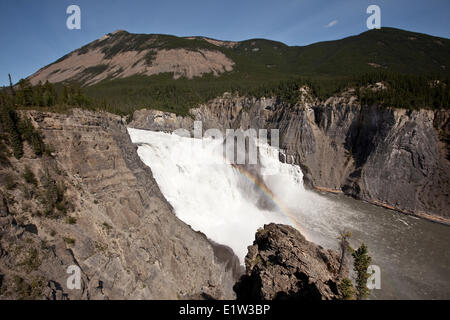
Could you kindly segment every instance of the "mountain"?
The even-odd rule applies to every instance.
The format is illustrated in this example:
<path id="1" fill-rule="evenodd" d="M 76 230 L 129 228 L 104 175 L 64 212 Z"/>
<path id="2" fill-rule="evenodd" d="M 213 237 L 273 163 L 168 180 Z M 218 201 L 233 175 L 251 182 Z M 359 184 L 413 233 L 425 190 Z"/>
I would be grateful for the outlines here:
<path id="1" fill-rule="evenodd" d="M 425 73 L 450 74 L 450 40 L 391 28 L 384 28 L 379 30 L 371 30 L 358 35 L 339 40 L 317 43 L 306 46 L 288 46 L 280 42 L 263 39 L 253 39 L 240 42 L 221 41 L 203 37 L 181 37 L 153 34 L 133 34 L 120 30 L 106 35 L 72 52 L 50 65 L 38 71 L 29 78 L 33 84 L 47 80 L 51 82 L 77 81 L 86 87 L 100 82 L 140 75 L 150 76 L 172 72 L 174 80 L 183 77 L 190 79 L 208 74 L 221 76 L 227 73 L 237 74 L 241 77 L 256 77 L 273 76 L 281 78 L 294 75 L 325 76 L 340 76 L 364 73 L 379 69 L 407 73 Z"/>
<path id="2" fill-rule="evenodd" d="M 435 75 L 446 77 L 450 75 L 450 40 L 392 28 L 382 28 L 339 40 L 316 43 L 308 46 L 288 46 L 280 42 L 263 39 L 254 39 L 238 42 L 217 40 L 204 37 L 179 37 L 157 34 L 133 34 L 120 30 L 106 35 L 70 53 L 48 66 L 41 69 L 27 79 L 34 85 L 40 82 L 65 83 L 71 82 L 83 87 L 83 91 L 90 97 L 109 105 L 108 110 L 115 113 L 130 114 L 138 108 L 147 107 L 186 115 L 191 107 L 208 101 L 226 92 L 237 91 L 241 94 L 258 96 L 279 93 L 273 91 L 281 82 L 301 77 L 320 81 L 313 90 L 326 98 L 349 85 L 349 81 L 356 77 L 372 73 L 399 73 L 413 75 Z M 291 101 L 292 91 L 286 94 Z"/>
<path id="3" fill-rule="evenodd" d="M 48 81 L 54 83 L 75 83 L 83 87 L 83 91 L 90 97 L 109 105 L 108 110 L 115 113 L 130 114 L 138 108 L 148 107 L 185 115 L 191 107 L 208 101 L 226 92 L 235 91 L 249 95 L 273 94 L 273 88 L 278 86 L 280 82 L 301 77 L 320 81 L 314 91 L 327 97 L 346 86 L 352 78 L 371 73 L 405 73 L 411 75 L 437 75 L 446 77 L 450 75 L 450 40 L 391 28 L 382 28 L 339 40 L 318 43 L 306 46 L 288 46 L 280 42 L 263 39 L 252 39 L 239 42 L 223 41 L 202 37 L 180 37 L 156 34 L 133 34 L 120 30 L 106 35 L 70 53 L 33 74 L 28 78 L 32 84 Z M 415 87 L 423 87 L 423 83 Z"/>

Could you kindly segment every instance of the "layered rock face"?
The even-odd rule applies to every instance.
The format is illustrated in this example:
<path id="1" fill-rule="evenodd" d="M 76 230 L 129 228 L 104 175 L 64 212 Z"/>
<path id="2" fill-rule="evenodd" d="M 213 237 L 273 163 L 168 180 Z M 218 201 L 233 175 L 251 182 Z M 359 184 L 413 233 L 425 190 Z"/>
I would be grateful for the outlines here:
<path id="1" fill-rule="evenodd" d="M 173 114 L 150 110 L 140 110 L 135 112 L 132 127 L 144 129 L 172 131 L 178 128 L 192 129 L 194 120 L 202 121 L 203 129 L 216 128 L 221 130 L 242 128 L 243 129 L 276 128 L 280 130 L 280 145 L 288 155 L 287 159 L 302 167 L 306 184 L 320 190 L 344 193 L 369 202 L 411 214 L 446 223 L 450 222 L 448 207 L 450 188 L 449 136 L 450 130 L 449 111 L 413 110 L 395 109 L 376 106 L 362 106 L 358 103 L 354 92 L 350 90 L 325 101 L 319 101 L 310 95 L 307 88 L 304 88 L 301 100 L 295 105 L 288 105 L 276 98 L 263 98 L 259 99 L 235 96 L 227 94 L 195 109 L 191 109 L 192 117 L 177 117 Z"/>
<path id="2" fill-rule="evenodd" d="M 0 297 L 5 299 L 32 298 L 67 299 L 131 299 L 228 298 L 234 298 L 233 285 L 240 275 L 238 259 L 229 248 L 210 242 L 203 234 L 194 231 L 175 216 L 171 207 L 161 193 L 153 177 L 150 169 L 141 162 L 131 141 L 121 118 L 110 114 L 73 110 L 69 115 L 37 112 L 27 112 L 33 123 L 39 129 L 53 149 L 52 156 L 35 157 L 26 145 L 24 157 L 19 161 L 12 158 L 10 166 L 0 168 L 2 178 L 8 175 L 16 175 L 17 186 L 10 188 L 1 182 L 0 233 Z M 44 176 L 50 176 L 59 184 L 63 184 L 67 207 L 57 212 L 65 212 L 65 217 L 48 217 L 40 211 L 46 191 L 43 185 Z M 72 264 L 81 267 L 81 290 L 67 288 L 67 268 Z M 24 170 L 25 165 L 36 174 L 36 185 L 25 184 L 19 174 Z"/>
<path id="3" fill-rule="evenodd" d="M 323 300 L 340 299 L 339 284 L 341 278 L 349 272 L 345 266 L 340 276 L 338 272 L 340 262 L 337 253 L 331 250 L 326 250 L 306 240 L 300 232 L 290 226 L 270 224 L 264 226 L 264 229 L 258 231 L 245 259 L 246 273 L 234 287 L 238 299 L 261 299 L 265 300 L 282 299 L 317 300 Z"/>

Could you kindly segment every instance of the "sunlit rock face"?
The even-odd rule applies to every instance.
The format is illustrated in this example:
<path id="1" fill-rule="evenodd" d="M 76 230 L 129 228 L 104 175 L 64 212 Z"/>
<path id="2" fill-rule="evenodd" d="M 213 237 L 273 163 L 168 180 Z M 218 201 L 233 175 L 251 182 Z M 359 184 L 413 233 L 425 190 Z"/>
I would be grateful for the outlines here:
<path id="1" fill-rule="evenodd" d="M 340 298 L 339 287 L 339 282 L 348 272 L 345 267 L 338 273 L 340 262 L 337 252 L 330 250 L 326 250 L 306 240 L 299 231 L 289 226 L 283 225 L 269 224 L 256 233 L 253 245 L 248 247 L 248 253 L 245 260 L 246 268 L 246 273 L 234 287 L 238 299 L 261 299 L 265 300 L 282 299 L 305 300 L 331 300 Z"/>
<path id="2" fill-rule="evenodd" d="M 165 299 L 200 298 L 204 295 L 218 299 L 231 299 L 235 297 L 232 288 L 240 272 L 236 265 L 237 258 L 229 248 L 211 242 L 201 233 L 195 231 L 175 216 L 173 209 L 161 193 L 149 167 L 142 162 L 136 152 L 136 147 L 131 141 L 121 117 L 106 113 L 97 113 L 75 109 L 66 114 L 60 114 L 31 111 L 24 112 L 43 135 L 46 143 L 52 145 L 52 156 L 36 157 L 27 147 L 20 161 L 11 161 L 11 166 L 0 167 L 0 177 L 22 171 L 25 165 L 35 172 L 37 183 L 33 196 L 29 197 L 19 188 L 8 190 L 2 177 L 0 184 L 0 273 L 2 288 L 1 298 L 9 299 L 28 298 L 15 286 L 15 276 L 21 277 L 21 287 L 34 286 L 32 298 L 65 299 Z M 40 204 L 39 194 L 47 191 L 41 185 L 46 172 L 59 183 L 65 186 L 65 196 L 70 202 L 66 214 L 74 219 L 70 224 L 65 218 L 53 219 L 37 214 Z M 67 268 L 72 265 L 80 266 L 81 290 L 71 290 L 67 286 Z"/>

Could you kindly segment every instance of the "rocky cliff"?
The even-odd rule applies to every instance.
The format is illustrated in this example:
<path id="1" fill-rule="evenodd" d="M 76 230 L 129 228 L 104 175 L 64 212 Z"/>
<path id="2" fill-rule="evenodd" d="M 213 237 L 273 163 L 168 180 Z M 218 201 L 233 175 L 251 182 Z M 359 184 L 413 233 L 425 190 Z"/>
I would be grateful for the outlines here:
<path id="1" fill-rule="evenodd" d="M 358 102 L 354 91 L 350 90 L 334 96 L 325 101 L 320 101 L 312 96 L 307 88 L 302 88 L 302 97 L 296 105 L 289 105 L 276 98 L 264 98 L 258 99 L 227 94 L 191 110 L 191 117 L 178 117 L 173 114 L 150 110 L 137 110 L 130 126 L 143 129 L 171 131 L 178 128 L 192 129 L 194 120 L 202 121 L 204 130 L 210 128 L 226 129 L 247 128 L 276 128 L 280 130 L 280 146 L 289 155 L 288 159 L 301 166 L 307 185 L 320 190 L 343 193 L 378 205 L 441 222 L 450 223 L 450 217 L 448 213 L 450 185 L 449 139 L 450 127 L 449 110 L 415 110 L 395 109 L 376 106 L 361 106 Z"/>
<path id="2" fill-rule="evenodd" d="M 238 261 L 230 249 L 211 242 L 202 234 L 194 231 L 175 216 L 171 207 L 161 194 L 149 168 L 142 163 L 120 117 L 105 113 L 96 113 L 74 109 L 69 115 L 30 111 L 23 113 L 43 135 L 52 150 L 51 155 L 36 156 L 25 142 L 25 154 L 20 160 L 10 157 L 9 162 L 0 166 L 0 299 L 24 299 L 37 298 L 60 299 L 129 299 L 234 298 L 232 286 L 240 274 Z M 81 268 L 81 290 L 67 288 L 67 269 L 71 264 Z"/>
<path id="3" fill-rule="evenodd" d="M 306 240 L 300 232 L 290 226 L 270 224 L 257 232 L 253 245 L 249 246 L 248 253 L 245 259 L 246 273 L 234 287 L 238 299 L 247 300 L 251 299 L 266 300 L 281 299 L 316 300 L 340 299 L 339 281 L 349 273 L 345 266 L 339 275 L 339 269 L 340 261 L 337 253 L 331 250 L 326 250 Z"/>

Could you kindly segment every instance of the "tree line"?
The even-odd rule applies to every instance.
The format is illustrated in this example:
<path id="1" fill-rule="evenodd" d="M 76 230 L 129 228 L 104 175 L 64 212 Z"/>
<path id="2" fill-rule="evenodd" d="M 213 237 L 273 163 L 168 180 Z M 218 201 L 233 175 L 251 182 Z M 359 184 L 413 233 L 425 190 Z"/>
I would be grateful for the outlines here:
<path id="1" fill-rule="evenodd" d="M 360 78 L 357 84 L 357 92 L 359 101 L 364 105 L 378 104 L 389 107 L 409 109 L 418 109 L 422 108 L 431 109 L 450 109 L 450 95 L 449 78 L 434 77 L 428 76 L 381 73 L 366 75 Z M 378 83 L 382 83 L 385 87 L 382 89 L 377 89 L 372 87 Z"/>
<path id="2" fill-rule="evenodd" d="M 21 79 L 14 87 L 11 82 L 9 88 L 3 88 L 0 92 L 3 100 L 16 106 L 23 107 L 47 107 L 47 108 L 66 105 L 74 107 L 81 107 L 88 108 L 92 106 L 92 101 L 87 96 L 83 94 L 79 85 L 74 83 L 70 84 L 58 84 L 56 85 L 47 81 L 43 84 L 40 82 L 33 86 L 28 79 Z"/>
<path id="3" fill-rule="evenodd" d="M 172 112 L 182 115 L 188 115 L 190 108 L 206 102 L 226 92 L 236 93 L 242 96 L 265 97 L 278 97 L 288 104 L 296 104 L 301 96 L 300 88 L 308 85 L 313 95 L 322 101 L 349 88 L 354 88 L 359 101 L 363 105 L 377 104 L 382 106 L 409 109 L 450 109 L 450 90 L 448 77 L 409 75 L 379 71 L 355 76 L 339 77 L 333 76 L 281 78 L 274 77 L 258 78 L 246 77 L 241 74 L 226 74 L 219 77 L 208 75 L 192 79 L 181 78 L 174 80 L 171 74 L 162 74 L 149 77 L 140 76 L 104 81 L 98 84 L 82 88 L 76 83 L 54 84 L 48 82 L 32 85 L 28 79 L 21 79 L 17 84 L 0 90 L 0 98 L 18 108 L 38 107 L 48 111 L 64 111 L 73 107 L 77 107 L 94 110 L 104 110 L 115 114 L 130 115 L 137 109 L 146 108 Z"/>
<path id="4" fill-rule="evenodd" d="M 385 107 L 389 107 L 407 109 L 450 109 L 450 95 L 449 78 L 433 76 L 407 75 L 403 74 L 383 72 L 364 74 L 359 76 L 343 77 L 298 78 L 280 81 L 277 85 L 271 84 L 263 84 L 255 88 L 244 91 L 249 94 L 257 97 L 268 96 L 275 96 L 279 97 L 288 103 L 295 104 L 300 97 L 300 88 L 306 86 L 310 88 L 314 96 L 324 101 L 333 95 L 338 94 L 347 89 L 354 88 L 359 102 L 363 105 L 370 105 L 377 104 Z"/>

